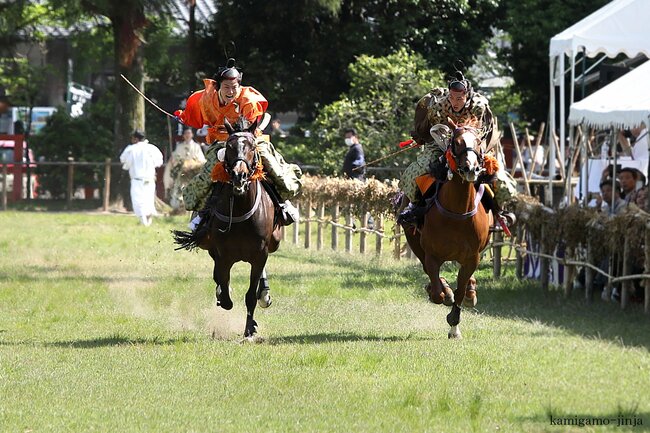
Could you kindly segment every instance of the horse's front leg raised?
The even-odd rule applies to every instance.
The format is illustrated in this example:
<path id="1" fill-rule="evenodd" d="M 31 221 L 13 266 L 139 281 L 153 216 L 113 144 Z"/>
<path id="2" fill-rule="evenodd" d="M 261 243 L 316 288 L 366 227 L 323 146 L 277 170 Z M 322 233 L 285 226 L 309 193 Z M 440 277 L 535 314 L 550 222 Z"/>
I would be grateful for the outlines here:
<path id="1" fill-rule="evenodd" d="M 447 316 L 447 321 L 451 328 L 448 334 L 448 338 L 461 338 L 460 330 L 458 326 L 460 322 L 461 305 L 465 297 L 467 286 L 472 275 L 478 266 L 480 258 L 478 254 L 474 258 L 461 264 L 457 278 L 457 288 L 455 292 L 455 301 L 450 312 Z"/>
<path id="2" fill-rule="evenodd" d="M 244 334 L 244 338 L 251 340 L 257 332 L 257 324 L 254 318 L 254 313 L 257 303 L 257 291 L 267 259 L 268 255 L 264 252 L 259 258 L 251 263 L 251 268 L 249 288 L 246 294 L 246 300 L 247 314 L 246 325 Z"/>
<path id="3" fill-rule="evenodd" d="M 429 299 L 436 304 L 444 303 L 446 305 L 451 305 L 454 301 L 454 295 L 450 288 L 445 284 L 443 284 L 439 275 L 441 263 L 430 254 L 426 253 L 424 263 L 425 272 L 426 272 L 430 279 L 430 283 L 427 288 L 427 291 L 429 295 Z"/>

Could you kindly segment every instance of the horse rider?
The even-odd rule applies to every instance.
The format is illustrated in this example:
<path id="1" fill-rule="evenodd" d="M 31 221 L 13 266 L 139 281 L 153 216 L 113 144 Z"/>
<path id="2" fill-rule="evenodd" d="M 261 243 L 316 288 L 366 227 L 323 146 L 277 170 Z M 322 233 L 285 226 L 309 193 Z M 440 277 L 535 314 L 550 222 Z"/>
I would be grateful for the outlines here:
<path id="1" fill-rule="evenodd" d="M 195 92 L 188 98 L 185 110 L 178 110 L 174 113 L 183 124 L 197 128 L 202 128 L 204 124 L 209 126 L 206 141 L 211 144 L 206 153 L 206 162 L 199 174 L 194 177 L 182 191 L 186 209 L 196 211 L 200 210 L 204 207 L 212 186 L 211 172 L 216 163 L 225 160 L 225 144 L 228 134 L 224 126 L 224 118 L 233 125 L 238 124 L 241 117 L 251 123 L 261 120 L 268 106 L 268 101 L 258 90 L 249 86 L 241 86 L 242 73 L 235 65 L 235 59 L 229 58 L 225 67 L 220 67 L 212 79 L 203 79 L 205 89 Z M 299 220 L 298 211 L 288 200 L 297 195 L 302 185 L 300 180 L 302 173 L 298 165 L 286 163 L 270 142 L 260 137 L 261 132 L 258 128 L 255 132 L 257 150 L 266 172 L 272 181 L 280 197 L 273 197 L 275 203 L 282 211 L 280 220 L 286 225 Z M 200 217 L 195 217 L 189 227 L 194 230 L 200 221 Z"/>
<path id="2" fill-rule="evenodd" d="M 182 194 L 182 190 L 187 180 L 190 180 L 186 176 L 187 171 L 195 171 L 198 167 L 202 167 L 206 160 L 200 144 L 193 140 L 193 133 L 192 128 L 186 127 L 183 132 L 182 141 L 177 143 L 176 147 L 165 167 L 163 178 L 165 189 L 169 198 L 169 202 L 174 211 L 184 210 L 184 206 Z"/>
<path id="3" fill-rule="evenodd" d="M 414 124 L 414 131 L 410 132 L 416 143 L 423 145 L 424 149 L 402 174 L 399 186 L 409 200 L 409 204 L 400 214 L 398 220 L 401 223 L 415 222 L 422 218 L 427 210 L 415 178 L 432 172 L 437 179 L 445 179 L 447 172 L 446 160 L 444 154 L 448 143 L 440 142 L 439 138 L 431 135 L 431 127 L 440 124 L 448 124 L 448 118 L 455 124 L 464 124 L 472 120 L 477 121 L 479 129 L 483 131 L 482 143 L 490 145 L 493 140 L 498 140 L 496 120 L 490 109 L 488 100 L 484 96 L 473 90 L 471 84 L 459 70 L 448 84 L 447 88 L 439 87 L 433 89 L 419 100 L 416 106 Z M 512 197 L 516 192 L 510 184 L 502 184 L 497 174 L 497 193 L 494 202 L 485 210 L 495 210 L 495 216 L 503 222 L 514 221 L 514 216 L 501 210 L 497 201 L 504 201 Z M 486 197 L 487 201 L 492 197 Z"/>

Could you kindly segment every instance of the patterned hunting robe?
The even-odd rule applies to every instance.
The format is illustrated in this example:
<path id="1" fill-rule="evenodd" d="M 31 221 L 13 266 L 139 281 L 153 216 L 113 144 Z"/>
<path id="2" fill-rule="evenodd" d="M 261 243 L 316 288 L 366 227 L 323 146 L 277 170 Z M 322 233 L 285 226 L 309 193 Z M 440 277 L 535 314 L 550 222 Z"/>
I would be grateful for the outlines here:
<path id="1" fill-rule="evenodd" d="M 197 165 L 202 166 L 206 160 L 200 145 L 192 139 L 188 142 L 179 142 L 166 165 L 163 179 L 165 188 L 168 192 L 169 202 L 174 210 L 180 210 L 183 206 L 182 190 L 186 185 L 191 177 L 188 177 L 188 173 L 192 172 L 194 168 L 198 169 Z"/>
<path id="2" fill-rule="evenodd" d="M 424 145 L 416 160 L 403 172 L 399 185 L 400 189 L 405 193 L 411 202 L 417 202 L 421 196 L 415 181 L 417 177 L 428 173 L 430 165 L 444 155 L 447 143 L 431 136 L 430 129 L 433 125 L 442 124 L 448 125 L 448 117 L 456 124 L 462 124 L 474 119 L 479 122 L 477 127 L 488 131 L 482 141 L 489 143 L 496 128 L 496 124 L 489 107 L 488 99 L 476 92 L 468 100 L 463 109 L 458 112 L 454 112 L 448 98 L 449 92 L 448 88 L 435 88 L 420 99 L 416 106 L 414 124 L 415 130 L 411 133 L 415 141 Z"/>

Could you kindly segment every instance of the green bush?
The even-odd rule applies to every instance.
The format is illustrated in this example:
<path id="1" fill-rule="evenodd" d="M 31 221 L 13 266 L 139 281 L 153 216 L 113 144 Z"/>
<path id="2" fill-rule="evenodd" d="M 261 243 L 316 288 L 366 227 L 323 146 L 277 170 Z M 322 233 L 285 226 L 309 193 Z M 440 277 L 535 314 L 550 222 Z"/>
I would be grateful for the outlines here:
<path id="1" fill-rule="evenodd" d="M 38 158 L 47 161 L 67 161 L 68 157 L 72 157 L 75 161 L 102 162 L 108 157 L 114 158 L 111 126 L 112 122 L 110 103 L 96 103 L 91 106 L 85 115 L 72 119 L 62 107 L 50 117 L 47 123 L 38 134 L 32 136 L 30 144 Z M 39 166 L 38 171 L 41 192 L 49 191 L 55 199 L 65 197 L 67 179 L 67 166 Z M 101 165 L 97 167 L 87 166 L 75 167 L 74 185 L 82 186 L 100 187 L 103 183 L 104 169 Z"/>
<path id="2" fill-rule="evenodd" d="M 440 71 L 427 68 L 425 59 L 421 55 L 413 53 L 405 49 L 401 49 L 385 57 L 360 56 L 349 68 L 351 87 L 349 92 L 333 103 L 324 107 L 319 113 L 312 126 L 311 135 L 308 146 L 318 155 L 318 162 L 324 174 L 337 174 L 341 172 L 342 164 L 347 149 L 343 142 L 343 131 L 350 126 L 356 128 L 365 153 L 367 162 L 396 151 L 399 142 L 410 138 L 410 132 L 413 128 L 415 106 L 418 100 L 432 88 L 443 83 L 443 76 Z M 400 154 L 381 163 L 384 166 L 405 166 L 415 158 L 415 151 Z"/>

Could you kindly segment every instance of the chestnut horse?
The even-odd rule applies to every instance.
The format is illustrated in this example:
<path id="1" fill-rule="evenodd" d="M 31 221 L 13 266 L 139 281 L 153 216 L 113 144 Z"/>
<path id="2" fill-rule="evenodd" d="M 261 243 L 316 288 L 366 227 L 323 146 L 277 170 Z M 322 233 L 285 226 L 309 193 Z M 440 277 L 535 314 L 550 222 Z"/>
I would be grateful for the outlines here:
<path id="1" fill-rule="evenodd" d="M 446 320 L 451 327 L 448 338 L 460 338 L 461 334 L 458 326 L 460 319 L 461 303 L 469 308 L 476 305 L 475 281 L 472 275 L 478 266 L 481 252 L 487 245 L 489 238 L 489 217 L 480 202 L 484 186 L 482 184 L 477 192 L 474 183 L 483 171 L 483 154 L 479 130 L 470 126 L 455 126 L 453 132 L 445 125 L 437 125 L 431 128 L 431 134 L 447 134 L 451 136 L 446 154 L 451 179 L 443 183 L 439 183 L 433 206 L 427 212 L 422 226 L 418 231 L 408 227 L 405 232 L 409 245 L 421 262 L 425 272 L 431 278 L 427 290 L 431 302 L 453 306 Z M 439 275 L 441 265 L 447 261 L 457 261 L 460 265 L 455 293 Z"/>
<path id="2" fill-rule="evenodd" d="M 188 250 L 199 246 L 207 250 L 214 261 L 213 278 L 216 284 L 217 305 L 226 310 L 232 309 L 233 302 L 230 296 L 230 271 L 235 262 L 244 261 L 251 265 L 249 285 L 246 297 L 247 317 L 244 334 L 245 339 L 252 340 L 257 332 L 257 324 L 253 317 L 257 302 L 262 307 L 268 307 L 271 303 L 266 277 L 263 273 L 268 255 L 278 249 L 283 229 L 276 221 L 274 204 L 266 190 L 262 185 L 262 165 L 256 150 L 254 131 L 257 125 L 257 121 L 244 131 L 235 131 L 226 119 L 224 126 L 229 134 L 226 144 L 224 161 L 213 170 L 213 180 L 220 169 L 225 179 L 214 183 L 213 190 L 205 208 L 201 213 L 202 222 L 193 233 L 175 232 L 176 242 Z"/>

